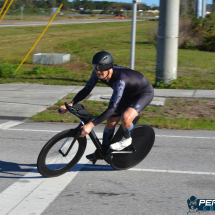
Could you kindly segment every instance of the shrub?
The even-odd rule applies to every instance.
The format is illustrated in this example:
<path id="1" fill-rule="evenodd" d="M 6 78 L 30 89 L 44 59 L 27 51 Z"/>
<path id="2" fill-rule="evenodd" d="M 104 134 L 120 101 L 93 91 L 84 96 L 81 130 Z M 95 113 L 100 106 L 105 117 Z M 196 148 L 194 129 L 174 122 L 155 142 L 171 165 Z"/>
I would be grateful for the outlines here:
<path id="1" fill-rule="evenodd" d="M 205 49 L 208 51 L 215 52 L 215 34 L 211 35 L 209 34 L 207 34 L 205 35 L 203 40 L 205 45 Z"/>
<path id="2" fill-rule="evenodd" d="M 168 89 L 177 89 L 178 88 L 177 84 L 178 86 L 178 81 L 176 80 L 171 80 L 169 84 L 167 84 L 163 81 L 158 82 L 157 81 L 156 86 L 153 87 Z"/>
<path id="3" fill-rule="evenodd" d="M 158 26 L 154 26 L 153 24 L 153 26 L 150 30 L 148 34 L 148 38 L 149 42 L 155 45 L 157 44 L 158 34 Z"/>
<path id="4" fill-rule="evenodd" d="M 0 78 L 11 78 L 17 67 L 17 66 L 12 64 L 6 63 L 0 63 Z"/>
<path id="5" fill-rule="evenodd" d="M 215 52 L 215 13 L 212 13 L 204 19 L 200 18 L 198 19 L 194 17 L 192 18 L 180 18 L 179 27 L 179 34 L 178 47 L 184 49 L 196 49 L 204 51 L 210 51 Z M 153 27 L 150 31 L 149 36 L 149 41 L 155 44 L 157 43 L 157 38 L 158 34 L 157 30 Z"/>
<path id="6" fill-rule="evenodd" d="M 196 48 L 196 46 L 194 42 L 191 41 L 193 40 L 186 39 L 181 43 L 180 48 L 184 49 L 188 49 L 195 50 Z"/>

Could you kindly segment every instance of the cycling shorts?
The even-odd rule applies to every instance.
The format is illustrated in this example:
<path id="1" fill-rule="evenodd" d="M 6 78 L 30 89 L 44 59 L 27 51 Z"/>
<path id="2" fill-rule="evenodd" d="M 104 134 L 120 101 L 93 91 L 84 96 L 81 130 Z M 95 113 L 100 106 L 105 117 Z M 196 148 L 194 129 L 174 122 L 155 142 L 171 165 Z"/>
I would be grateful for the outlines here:
<path id="1" fill-rule="evenodd" d="M 142 93 L 138 95 L 134 98 L 129 98 L 125 96 L 121 98 L 120 102 L 115 111 L 118 115 L 122 115 L 126 110 L 126 109 L 130 107 L 134 108 L 137 112 L 139 114 L 148 106 L 153 99 L 154 95 L 154 92 L 153 87 L 150 91 Z"/>

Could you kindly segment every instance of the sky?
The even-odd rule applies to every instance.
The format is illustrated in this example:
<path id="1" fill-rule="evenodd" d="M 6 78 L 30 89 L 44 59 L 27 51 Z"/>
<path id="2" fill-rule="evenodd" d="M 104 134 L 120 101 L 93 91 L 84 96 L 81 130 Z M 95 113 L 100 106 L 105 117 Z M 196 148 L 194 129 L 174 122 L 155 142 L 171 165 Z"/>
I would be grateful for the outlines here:
<path id="1" fill-rule="evenodd" d="M 159 5 L 160 0 L 142 0 L 142 3 L 144 3 L 150 6 L 153 4 L 158 5 Z M 211 4 L 212 2 L 212 0 L 206 0 L 207 4 Z M 128 0 L 124 0 L 122 1 L 129 2 Z"/>
<path id="2" fill-rule="evenodd" d="M 161 0 L 142 0 L 142 3 L 144 3 L 150 6 L 152 6 L 154 4 L 158 6 L 160 1 Z M 131 0 L 107 0 L 107 1 L 122 2 L 130 3 L 133 1 Z M 207 2 L 207 4 L 211 4 L 213 0 L 206 0 Z"/>

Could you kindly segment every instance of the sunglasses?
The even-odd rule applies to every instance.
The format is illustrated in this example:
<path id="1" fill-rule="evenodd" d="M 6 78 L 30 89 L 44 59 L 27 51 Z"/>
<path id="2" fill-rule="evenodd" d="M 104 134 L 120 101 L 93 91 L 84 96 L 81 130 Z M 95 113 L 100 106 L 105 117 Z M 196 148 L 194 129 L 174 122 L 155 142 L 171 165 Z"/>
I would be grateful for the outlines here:
<path id="1" fill-rule="evenodd" d="M 102 72 L 107 70 L 107 65 L 97 64 L 93 64 L 93 67 L 94 69 Z"/>

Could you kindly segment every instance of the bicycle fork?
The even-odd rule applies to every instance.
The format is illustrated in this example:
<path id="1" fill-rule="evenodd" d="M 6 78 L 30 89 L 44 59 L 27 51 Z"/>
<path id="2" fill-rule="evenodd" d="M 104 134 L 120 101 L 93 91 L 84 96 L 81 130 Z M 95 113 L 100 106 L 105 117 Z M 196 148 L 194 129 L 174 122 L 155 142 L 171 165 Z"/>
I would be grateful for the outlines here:
<path id="1" fill-rule="evenodd" d="M 80 125 L 76 128 L 77 130 L 77 132 L 74 137 L 72 142 L 68 148 L 66 152 L 64 152 L 64 149 L 66 149 L 68 144 L 69 144 L 72 137 L 68 137 L 62 145 L 59 150 L 59 153 L 62 154 L 63 157 L 66 157 L 72 148 L 75 142 L 78 138 L 81 133 L 80 127 L 82 126 Z"/>

